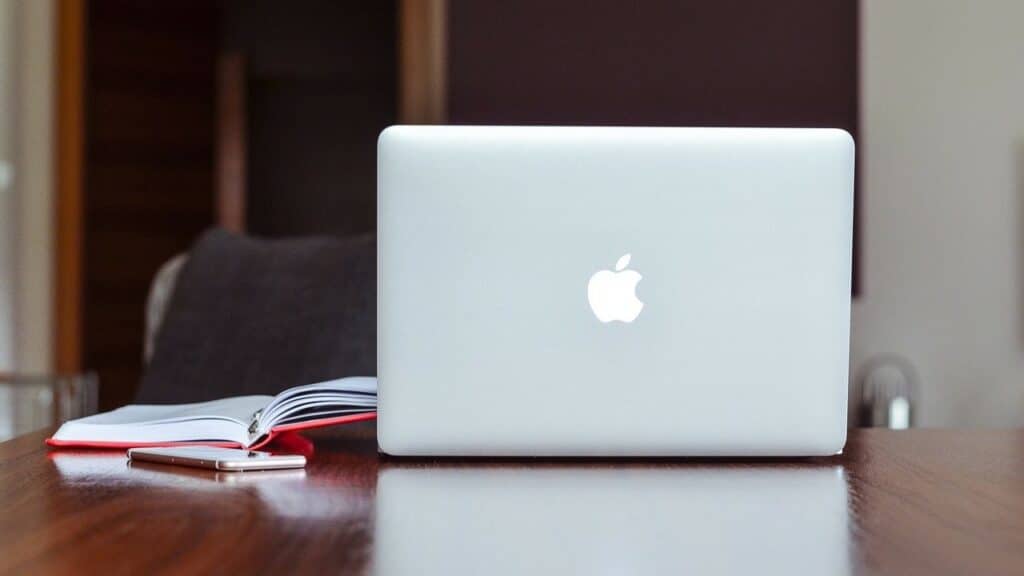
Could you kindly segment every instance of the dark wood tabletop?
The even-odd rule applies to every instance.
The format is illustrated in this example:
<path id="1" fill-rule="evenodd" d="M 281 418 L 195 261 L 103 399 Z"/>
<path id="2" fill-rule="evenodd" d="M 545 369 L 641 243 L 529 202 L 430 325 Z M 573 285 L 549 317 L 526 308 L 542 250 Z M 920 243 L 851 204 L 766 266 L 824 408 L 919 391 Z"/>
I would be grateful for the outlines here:
<path id="1" fill-rule="evenodd" d="M 832 458 L 771 460 L 406 460 L 377 456 L 372 423 L 317 433 L 310 462 L 305 471 L 225 473 L 157 465 L 129 465 L 121 452 L 51 451 L 42 444 L 49 430 L 0 444 L 0 569 L 7 573 L 297 573 L 460 574 L 543 573 L 1014 574 L 1024 573 L 1024 431 L 926 430 L 852 430 L 844 455 Z"/>

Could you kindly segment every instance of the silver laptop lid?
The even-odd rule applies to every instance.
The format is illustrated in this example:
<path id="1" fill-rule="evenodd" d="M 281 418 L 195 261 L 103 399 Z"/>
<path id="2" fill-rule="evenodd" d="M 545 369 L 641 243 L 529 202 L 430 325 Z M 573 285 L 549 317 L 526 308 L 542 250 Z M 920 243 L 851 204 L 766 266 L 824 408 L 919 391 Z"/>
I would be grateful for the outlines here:
<path id="1" fill-rule="evenodd" d="M 852 236 L 853 142 L 845 131 L 826 129 L 595 128 L 575 127 L 395 127 L 383 131 L 378 146 L 378 316 L 379 444 L 383 452 L 399 455 L 808 455 L 837 453 L 845 443 Z"/>

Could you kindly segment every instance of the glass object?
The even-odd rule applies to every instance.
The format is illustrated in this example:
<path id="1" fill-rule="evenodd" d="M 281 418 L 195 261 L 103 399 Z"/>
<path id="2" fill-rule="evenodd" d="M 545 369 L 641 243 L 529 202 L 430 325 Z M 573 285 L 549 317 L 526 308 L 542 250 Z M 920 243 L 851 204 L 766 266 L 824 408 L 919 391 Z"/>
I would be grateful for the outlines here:
<path id="1" fill-rule="evenodd" d="M 94 373 L 63 375 L 17 374 L 0 373 L 0 441 L 59 424 L 65 421 L 93 414 L 97 412 L 98 380 Z"/>
<path id="2" fill-rule="evenodd" d="M 916 371 L 907 359 L 897 356 L 886 355 L 873 358 L 868 361 L 862 371 L 863 375 L 860 384 L 859 425 L 867 427 L 880 427 L 892 429 L 907 429 L 913 425 L 913 413 L 918 387 Z"/>

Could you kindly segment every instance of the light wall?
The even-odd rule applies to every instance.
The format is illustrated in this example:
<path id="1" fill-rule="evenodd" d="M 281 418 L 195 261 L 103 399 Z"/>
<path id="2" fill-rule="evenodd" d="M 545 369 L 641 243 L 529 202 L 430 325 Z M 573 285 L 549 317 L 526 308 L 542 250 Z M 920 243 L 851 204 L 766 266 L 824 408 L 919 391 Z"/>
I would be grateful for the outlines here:
<path id="1" fill-rule="evenodd" d="M 23 372 L 46 373 L 53 369 L 53 288 L 55 191 L 54 184 L 55 8 L 53 0 L 17 0 L 21 2 L 17 87 L 19 95 L 18 110 L 19 118 L 17 168 L 20 173 L 17 206 L 18 221 L 16 245 L 16 292 L 17 312 L 15 316 L 17 341 L 15 360 L 17 368 Z"/>
<path id="2" fill-rule="evenodd" d="M 0 0 L 0 372 L 47 373 L 52 370 L 53 184 L 54 4 L 52 0 Z M 0 439 L 23 432 L 27 415 L 31 415 L 31 400 L 26 394 L 20 394 L 16 405 L 10 390 L 0 386 Z"/>
<path id="3" fill-rule="evenodd" d="M 0 0 L 0 371 L 11 370 L 14 362 L 14 269 L 14 228 L 16 221 L 16 213 L 14 179 L 15 174 L 14 139 L 16 131 L 15 96 L 14 84 L 16 73 L 14 64 L 15 40 L 15 8 L 11 0 Z"/>
<path id="4" fill-rule="evenodd" d="M 1024 426 L 1024 3 L 1019 0 L 862 0 L 861 29 L 861 212 L 862 297 L 854 304 L 851 364 L 854 374 L 866 359 L 882 352 L 903 355 L 915 365 L 921 380 L 918 424 L 926 426 Z"/>
<path id="5" fill-rule="evenodd" d="M 53 116 L 54 70 L 53 2 L 49 0 L 0 0 L 0 371 L 47 372 L 52 367 L 53 185 Z"/>

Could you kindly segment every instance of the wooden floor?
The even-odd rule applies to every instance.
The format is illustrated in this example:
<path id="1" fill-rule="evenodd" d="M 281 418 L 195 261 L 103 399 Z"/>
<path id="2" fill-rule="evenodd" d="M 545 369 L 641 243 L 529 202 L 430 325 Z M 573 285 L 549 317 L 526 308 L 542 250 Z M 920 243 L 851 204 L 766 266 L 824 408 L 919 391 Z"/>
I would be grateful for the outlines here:
<path id="1" fill-rule="evenodd" d="M 311 444 L 294 444 L 288 450 L 314 451 L 306 471 L 219 473 L 171 467 L 129 465 L 121 452 L 48 451 L 41 432 L 0 444 L 0 571 L 7 573 L 106 573 L 149 574 L 158 572 L 452 574 L 532 573 L 1005 574 L 1024 573 L 1024 431 L 852 431 L 844 455 L 830 459 L 733 461 L 699 460 L 470 460 L 400 460 L 377 456 L 372 423 L 319 433 Z"/>

